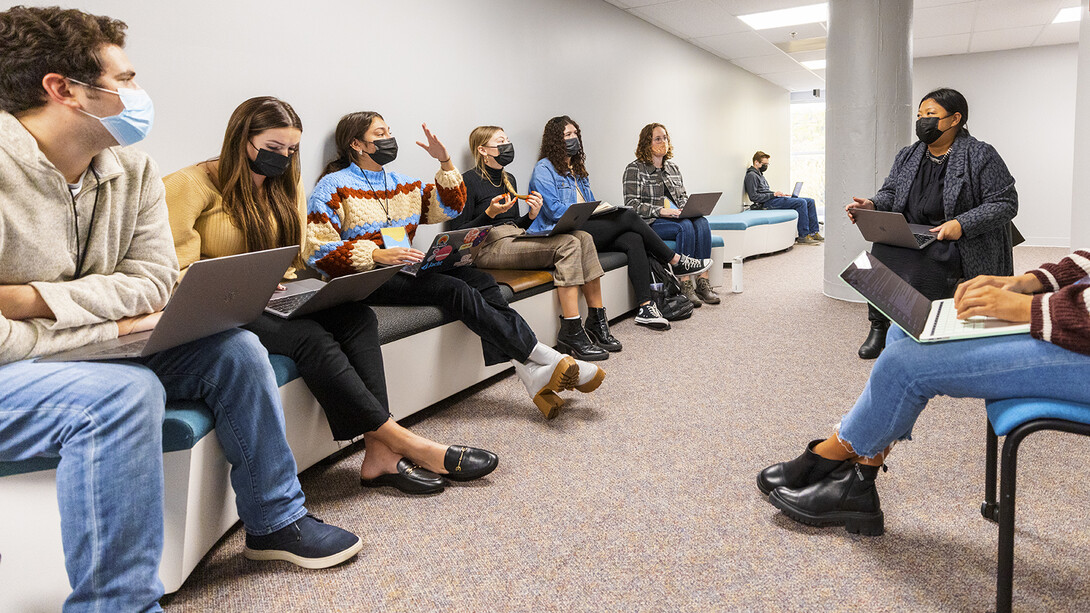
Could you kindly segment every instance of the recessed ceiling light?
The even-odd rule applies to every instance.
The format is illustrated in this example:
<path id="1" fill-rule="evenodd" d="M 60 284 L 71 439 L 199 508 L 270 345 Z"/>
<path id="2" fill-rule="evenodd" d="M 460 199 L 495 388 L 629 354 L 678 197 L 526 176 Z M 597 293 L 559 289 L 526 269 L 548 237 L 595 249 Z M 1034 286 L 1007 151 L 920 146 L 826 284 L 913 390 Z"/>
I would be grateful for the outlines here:
<path id="1" fill-rule="evenodd" d="M 802 66 L 808 69 L 813 70 L 822 70 L 826 68 L 826 62 L 825 58 L 820 60 L 816 60 L 806 61 L 800 62 Z"/>
<path id="2" fill-rule="evenodd" d="M 1063 8 L 1057 14 L 1052 22 L 1053 24 L 1073 22 L 1079 21 L 1081 16 L 1080 13 L 1082 9 L 1079 5 L 1075 7 Z"/>
<path id="3" fill-rule="evenodd" d="M 824 3 L 743 15 L 737 17 L 755 30 L 759 30 L 811 23 L 824 22 L 828 20 L 828 3 Z"/>

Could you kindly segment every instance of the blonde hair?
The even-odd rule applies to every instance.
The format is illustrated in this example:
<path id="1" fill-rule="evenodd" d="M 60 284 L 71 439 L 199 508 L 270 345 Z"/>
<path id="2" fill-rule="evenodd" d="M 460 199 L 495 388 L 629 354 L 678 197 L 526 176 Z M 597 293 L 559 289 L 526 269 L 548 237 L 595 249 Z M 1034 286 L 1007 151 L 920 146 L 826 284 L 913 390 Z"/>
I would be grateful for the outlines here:
<path id="1" fill-rule="evenodd" d="M 483 177 L 488 177 L 487 173 L 486 156 L 479 152 L 478 148 L 488 146 L 488 142 L 499 132 L 503 130 L 500 126 L 479 126 L 474 128 L 469 136 L 469 145 L 471 152 L 474 157 L 475 166 L 478 171 Z M 506 171 L 501 170 L 503 184 L 508 192 L 516 195 L 516 191 L 510 183 Z"/>

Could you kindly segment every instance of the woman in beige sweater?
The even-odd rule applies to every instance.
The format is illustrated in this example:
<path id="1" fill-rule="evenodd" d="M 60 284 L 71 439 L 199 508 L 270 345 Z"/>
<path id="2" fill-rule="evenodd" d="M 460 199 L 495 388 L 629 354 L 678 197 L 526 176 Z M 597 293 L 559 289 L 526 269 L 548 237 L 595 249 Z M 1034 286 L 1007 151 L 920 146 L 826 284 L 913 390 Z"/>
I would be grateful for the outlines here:
<path id="1" fill-rule="evenodd" d="M 367 451 L 360 470 L 361 486 L 391 485 L 408 494 L 439 493 L 451 479 L 462 481 L 483 477 L 496 467 L 499 459 L 489 451 L 462 446 L 445 446 L 409 432 L 390 417 L 376 318 L 371 309 L 359 303 L 349 303 L 290 321 L 267 314 L 245 327 L 258 336 L 269 352 L 289 356 L 326 413 L 335 440 L 351 440 L 363 434 Z M 198 260 L 301 243 L 305 217 L 305 200 L 299 182 L 298 148 L 302 133 L 301 121 L 289 104 L 273 97 L 255 97 L 241 104 L 231 116 L 219 158 L 182 169 L 164 178 L 171 226 L 181 269 Z M 295 278 L 293 268 L 284 277 Z"/>

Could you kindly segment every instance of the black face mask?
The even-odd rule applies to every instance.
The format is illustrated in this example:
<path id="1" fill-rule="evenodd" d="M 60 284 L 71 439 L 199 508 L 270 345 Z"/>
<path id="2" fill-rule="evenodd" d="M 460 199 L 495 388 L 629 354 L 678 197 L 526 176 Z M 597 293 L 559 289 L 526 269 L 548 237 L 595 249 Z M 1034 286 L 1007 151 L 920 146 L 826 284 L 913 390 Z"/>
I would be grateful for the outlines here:
<path id="1" fill-rule="evenodd" d="M 921 117 L 916 120 L 915 132 L 920 141 L 929 145 L 933 143 L 943 135 L 944 131 L 939 128 L 938 124 L 940 120 L 946 118 L 928 117 Z"/>
<path id="2" fill-rule="evenodd" d="M 762 164 L 759 168 L 760 172 L 764 173 L 765 172 L 768 170 L 768 164 Z"/>
<path id="3" fill-rule="evenodd" d="M 391 138 L 379 139 L 370 142 L 376 146 L 375 152 L 368 154 L 373 161 L 380 166 L 384 166 L 396 159 L 398 151 L 398 147 L 395 137 L 389 137 Z"/>
<path id="4" fill-rule="evenodd" d="M 278 177 L 284 174 L 290 164 L 291 156 L 284 155 L 265 149 L 258 149 L 258 153 L 255 160 L 249 160 L 249 165 L 252 171 L 260 175 L 270 178 Z"/>
<path id="5" fill-rule="evenodd" d="M 566 153 L 570 156 L 578 155 L 581 151 L 581 144 L 577 136 L 572 138 L 566 139 L 564 141 L 565 149 Z"/>
<path id="6" fill-rule="evenodd" d="M 506 143 L 495 146 L 499 151 L 496 156 L 494 156 L 495 161 L 502 167 L 509 165 L 514 160 L 514 148 L 512 143 Z"/>

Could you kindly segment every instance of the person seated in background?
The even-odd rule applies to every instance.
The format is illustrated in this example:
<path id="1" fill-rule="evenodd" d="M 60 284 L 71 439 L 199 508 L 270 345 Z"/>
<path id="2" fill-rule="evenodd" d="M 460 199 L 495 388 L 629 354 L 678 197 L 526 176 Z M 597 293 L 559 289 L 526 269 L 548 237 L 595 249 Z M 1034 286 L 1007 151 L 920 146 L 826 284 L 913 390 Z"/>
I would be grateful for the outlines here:
<path id="1" fill-rule="evenodd" d="M 898 328 L 890 330 L 886 349 L 875 363 L 864 392 L 828 439 L 812 441 L 799 458 L 767 467 L 757 477 L 758 489 L 778 508 L 795 521 L 816 526 L 844 526 L 850 532 L 877 536 L 884 531 L 884 518 L 875 484 L 876 475 L 896 442 L 911 438 L 912 428 L 931 397 L 942 395 L 964 398 L 997 399 L 1032 396 L 1090 405 L 1090 386 L 1086 381 L 1090 366 L 1090 283 L 1090 250 L 1080 250 L 1056 264 L 1048 264 L 1017 277 L 978 276 L 958 286 L 954 299 L 959 319 L 986 315 L 1014 322 L 1030 322 L 1031 333 L 929 344 L 917 343 Z"/>
<path id="2" fill-rule="evenodd" d="M 764 174 L 768 168 L 769 154 L 758 150 L 753 156 L 751 166 L 747 168 L 744 180 L 745 189 L 754 209 L 794 209 L 798 214 L 796 244 L 817 245 L 826 240 L 819 232 L 819 223 L 814 199 L 793 197 L 789 194 L 771 190 Z"/>
<path id="3" fill-rule="evenodd" d="M 385 247 L 381 228 L 403 228 L 411 241 L 419 223 L 439 223 L 459 216 L 467 197 L 464 183 L 442 142 L 423 125 L 426 141 L 416 143 L 441 165 L 432 184 L 385 169 L 397 157 L 397 142 L 382 116 L 374 112 L 355 112 L 341 118 L 334 133 L 338 157 L 327 165 L 308 201 L 307 225 L 303 255 L 308 265 L 330 277 L 373 269 L 377 265 L 402 265 L 420 262 L 425 254 L 410 247 Z M 585 392 L 599 374 L 597 367 L 581 370 L 575 360 L 539 342 L 525 320 L 509 306 L 492 276 L 469 265 L 415 276 L 398 273 L 367 298 L 368 304 L 437 306 L 481 337 L 486 366 L 510 361 L 536 406 L 548 419 L 556 416 L 564 401 L 558 393 L 574 388 Z"/>
<path id="4" fill-rule="evenodd" d="M 951 298 L 960 280 L 982 275 L 1013 275 L 1013 252 L 1009 227 L 1019 208 L 1014 179 L 994 147 L 971 136 L 968 130 L 969 108 L 965 97 L 954 89 L 942 88 L 925 94 L 919 105 L 916 123 L 917 142 L 902 149 L 896 156 L 889 174 L 878 193 L 870 199 L 856 197 L 845 208 L 850 220 L 855 223 L 853 209 L 867 209 L 902 213 L 909 224 L 926 224 L 937 238 L 920 250 L 879 243 L 872 244 L 871 253 L 930 300 Z M 890 320 L 872 305 L 868 305 L 869 333 L 857 352 L 861 359 L 875 359 L 884 348 Z"/>
<path id="5" fill-rule="evenodd" d="M 630 208 L 618 207 L 608 212 L 597 214 L 583 224 L 582 229 L 590 234 L 598 251 L 620 251 L 626 254 L 628 261 L 627 272 L 639 306 L 635 320 L 635 324 L 659 330 L 668 330 L 670 325 L 652 299 L 649 255 L 673 266 L 676 275 L 700 274 L 711 267 L 711 259 L 700 260 L 675 252 Z M 566 115 L 550 118 L 544 127 L 539 156 L 530 180 L 530 189 L 542 194 L 543 206 L 530 227 L 530 231 L 546 231 L 551 229 L 573 203 L 595 201 L 585 164 L 586 157 L 578 125 Z"/>
<path id="6" fill-rule="evenodd" d="M 483 268 L 508 269 L 551 269 L 561 310 L 561 323 L 556 347 L 579 360 L 607 360 L 609 351 L 620 351 L 622 346 L 610 333 L 603 302 L 600 279 L 604 274 L 591 236 L 581 231 L 544 237 L 525 237 L 525 231 L 541 209 L 542 199 L 538 192 L 530 192 L 526 198 L 529 213 L 519 216 L 517 210 L 517 191 L 515 178 L 503 169 L 514 159 L 514 147 L 501 127 L 480 125 L 471 132 L 468 142 L 475 161 L 475 167 L 463 175 L 467 196 L 465 208 L 449 225 L 454 229 L 495 225 L 479 248 L 474 263 Z M 586 326 L 582 322 L 579 310 L 580 290 L 586 299 L 588 310 Z"/>
<path id="7" fill-rule="evenodd" d="M 442 492 L 448 480 L 467 481 L 489 474 L 499 462 L 493 453 L 464 446 L 445 446 L 412 433 L 391 419 L 375 313 L 364 304 L 350 302 L 292 320 L 265 313 L 244 328 L 256 334 L 269 352 L 290 357 L 324 411 L 335 440 L 348 442 L 362 435 L 367 449 L 359 472 L 362 486 L 390 485 L 410 495 Z M 178 260 L 183 273 L 195 260 L 301 244 L 305 215 L 305 197 L 300 182 L 299 146 L 303 123 L 289 104 L 274 97 L 256 97 L 243 102 L 230 116 L 219 158 L 190 166 L 165 177 L 166 197 Z M 296 277 L 294 268 L 287 277 Z"/>
<path id="8" fill-rule="evenodd" d="M 623 177 L 623 190 L 625 205 L 633 208 L 662 239 L 676 241 L 676 252 L 701 260 L 711 258 L 711 231 L 707 219 L 703 216 L 684 219 L 678 218 L 688 199 L 679 167 L 671 161 L 673 150 L 667 130 L 662 124 L 650 123 L 641 130 L 636 147 L 636 159 L 626 167 Z M 708 270 L 697 275 L 695 283 L 690 276 L 681 276 L 682 292 L 697 308 L 704 303 L 719 304 L 721 300 L 710 284 Z"/>
<path id="9" fill-rule="evenodd" d="M 72 590 L 64 605 L 66 611 L 156 611 L 164 588 L 158 577 L 165 525 L 162 425 L 166 401 L 201 399 L 212 409 L 246 535 L 246 557 L 286 560 L 308 568 L 325 568 L 351 559 L 363 546 L 359 537 L 309 516 L 285 435 L 279 396 L 266 351 L 251 333 L 236 329 L 141 358 L 112 362 L 36 362 L 33 358 L 154 328 L 178 275 L 162 185 L 156 166 L 146 154 L 128 146 L 142 139 L 152 127 L 154 112 L 150 97 L 138 86 L 132 65 L 123 50 L 126 23 L 72 9 L 14 7 L 0 14 L 0 202 L 0 405 L 0 462 L 60 456 L 56 477 L 65 564 Z"/>

